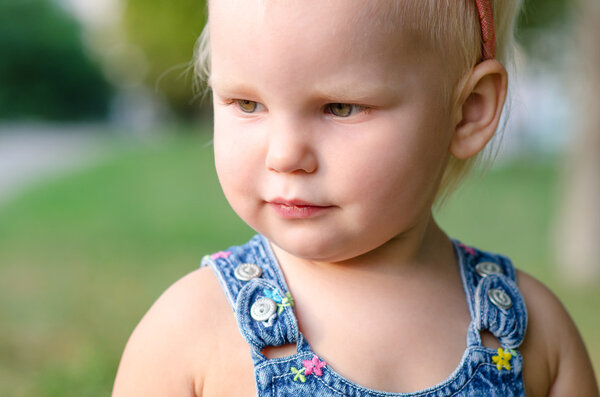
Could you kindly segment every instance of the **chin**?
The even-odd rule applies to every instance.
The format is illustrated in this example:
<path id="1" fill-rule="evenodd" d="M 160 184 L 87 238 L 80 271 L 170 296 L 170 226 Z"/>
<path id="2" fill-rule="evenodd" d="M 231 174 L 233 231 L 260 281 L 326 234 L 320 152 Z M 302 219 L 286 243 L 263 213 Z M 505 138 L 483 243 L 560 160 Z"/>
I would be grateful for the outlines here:
<path id="1" fill-rule="evenodd" d="M 251 222 L 247 219 L 247 223 L 255 230 L 279 248 L 289 254 L 300 259 L 318 262 L 341 262 L 361 255 L 375 248 L 377 244 L 358 232 L 349 230 L 338 225 L 333 227 L 323 224 L 318 225 L 313 222 L 302 223 L 294 221 L 290 224 L 282 225 L 277 222 Z"/>
<path id="2" fill-rule="evenodd" d="M 293 256 L 304 260 L 318 262 L 330 262 L 332 263 L 344 261 L 364 253 L 357 250 L 357 245 L 348 241 L 343 241 L 338 238 L 328 238 L 322 235 L 314 235 L 310 238 L 292 237 L 284 238 L 265 235 L 270 241 L 282 250 Z"/>

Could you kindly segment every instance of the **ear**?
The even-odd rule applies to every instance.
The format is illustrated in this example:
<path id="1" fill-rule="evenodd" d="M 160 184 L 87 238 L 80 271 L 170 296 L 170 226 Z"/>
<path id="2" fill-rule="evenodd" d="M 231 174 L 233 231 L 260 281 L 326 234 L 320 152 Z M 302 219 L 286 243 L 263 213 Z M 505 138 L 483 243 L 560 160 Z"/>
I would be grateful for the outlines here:
<path id="1" fill-rule="evenodd" d="M 475 66 L 463 85 L 462 93 L 459 98 L 456 109 L 456 125 L 449 149 L 451 154 L 458 159 L 466 159 L 474 156 L 482 150 L 495 133 L 498 125 L 507 93 L 507 83 L 508 79 L 506 70 L 502 64 L 495 60 L 486 60 Z"/>

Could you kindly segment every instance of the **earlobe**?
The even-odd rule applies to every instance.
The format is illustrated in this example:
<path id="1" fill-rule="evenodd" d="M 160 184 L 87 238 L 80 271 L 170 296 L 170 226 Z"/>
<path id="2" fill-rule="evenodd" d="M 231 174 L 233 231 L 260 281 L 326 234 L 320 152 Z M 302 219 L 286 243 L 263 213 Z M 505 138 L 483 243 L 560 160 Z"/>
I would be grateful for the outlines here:
<path id="1" fill-rule="evenodd" d="M 503 65 L 495 60 L 487 60 L 475 66 L 463 86 L 462 100 L 458 103 L 459 120 L 456 126 L 449 148 L 452 155 L 459 159 L 466 159 L 474 156 L 481 151 L 493 136 L 499 123 L 507 92 L 507 72 Z"/>

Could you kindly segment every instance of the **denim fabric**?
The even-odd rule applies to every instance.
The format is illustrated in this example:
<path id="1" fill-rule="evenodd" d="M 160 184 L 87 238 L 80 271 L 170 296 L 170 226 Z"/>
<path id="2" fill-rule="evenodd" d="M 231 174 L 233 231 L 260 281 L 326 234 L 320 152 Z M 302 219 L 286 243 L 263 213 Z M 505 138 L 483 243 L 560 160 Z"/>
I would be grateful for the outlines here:
<path id="1" fill-rule="evenodd" d="M 249 345 L 254 366 L 257 396 L 350 396 L 354 397 L 415 396 L 524 396 L 524 387 L 522 377 L 522 356 L 517 349 L 524 337 L 527 323 L 527 314 L 524 302 L 515 282 L 515 270 L 508 258 L 474 249 L 453 241 L 472 320 L 467 333 L 467 347 L 458 368 L 443 382 L 430 388 L 413 393 L 392 393 L 373 390 L 356 384 L 338 374 L 328 365 L 324 365 L 299 330 L 293 307 L 283 275 L 267 240 L 258 234 L 245 245 L 232 247 L 227 250 L 203 258 L 202 266 L 210 266 L 217 276 L 232 307 L 242 335 Z M 277 304 L 277 311 L 266 319 L 257 322 L 250 314 L 254 303 L 265 296 Z M 512 357 L 498 364 L 499 351 L 481 346 L 481 330 L 487 330 L 497 337 L 506 352 L 510 351 Z M 297 354 L 288 357 L 268 359 L 260 352 L 267 346 L 278 346 L 296 343 Z M 244 281 L 235 277 L 235 269 L 245 263 L 257 264 L 262 270 L 260 277 Z M 481 275 L 475 267 L 482 262 L 496 263 L 493 274 Z M 493 292 L 500 290 L 501 301 L 510 305 L 495 304 L 489 296 Z M 510 369 L 501 365 L 509 362 Z"/>

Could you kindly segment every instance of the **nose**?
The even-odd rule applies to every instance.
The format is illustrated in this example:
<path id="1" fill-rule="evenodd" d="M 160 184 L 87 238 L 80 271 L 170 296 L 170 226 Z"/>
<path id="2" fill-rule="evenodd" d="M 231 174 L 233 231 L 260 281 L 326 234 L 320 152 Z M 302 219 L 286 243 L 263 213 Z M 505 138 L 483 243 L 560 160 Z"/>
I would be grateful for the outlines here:
<path id="1" fill-rule="evenodd" d="M 269 170 L 281 173 L 292 173 L 297 172 L 312 173 L 316 171 L 318 166 L 318 159 L 309 129 L 300 125 L 302 123 L 295 123 L 289 121 L 283 122 L 273 123 L 268 134 L 268 150 L 266 155 L 265 164 Z"/>

